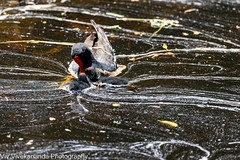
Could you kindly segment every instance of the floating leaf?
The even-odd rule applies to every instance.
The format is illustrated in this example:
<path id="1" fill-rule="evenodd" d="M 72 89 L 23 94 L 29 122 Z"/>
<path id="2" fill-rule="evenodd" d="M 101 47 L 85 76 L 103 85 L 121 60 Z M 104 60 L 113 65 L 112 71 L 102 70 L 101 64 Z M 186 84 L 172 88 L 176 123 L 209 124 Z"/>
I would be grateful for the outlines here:
<path id="1" fill-rule="evenodd" d="M 175 20 L 161 19 L 153 19 L 155 20 L 151 20 L 150 23 L 151 23 L 151 27 L 156 28 L 160 28 L 152 34 L 149 39 L 150 39 L 156 34 L 161 31 L 162 28 L 168 28 L 174 25 L 174 24 L 178 24 L 179 22 Z"/>
<path id="2" fill-rule="evenodd" d="M 106 133 L 106 131 L 102 130 L 98 131 L 101 133 Z"/>
<path id="3" fill-rule="evenodd" d="M 23 141 L 25 139 L 23 138 L 18 138 L 19 141 Z"/>
<path id="4" fill-rule="evenodd" d="M 5 137 L 10 138 L 11 138 L 11 134 L 10 134 Z"/>
<path id="5" fill-rule="evenodd" d="M 33 144 L 33 140 L 29 140 L 26 144 L 27 145 L 32 145 Z"/>
<path id="6" fill-rule="evenodd" d="M 10 15 L 8 14 L 4 15 L 0 15 L 0 20 L 4 20 Z"/>
<path id="7" fill-rule="evenodd" d="M 114 124 L 119 124 L 117 125 L 121 124 L 121 121 L 113 121 Z"/>
<path id="8" fill-rule="evenodd" d="M 161 55 L 168 56 L 170 56 L 175 57 L 176 55 L 172 52 L 168 52 L 164 53 L 154 53 L 144 56 L 139 57 L 134 60 L 144 59 L 142 58 L 149 58 L 147 57 L 152 58 L 153 58 L 153 59 Z"/>
<path id="9" fill-rule="evenodd" d="M 57 18 L 56 20 L 61 21 L 65 20 L 64 19 L 62 16 L 61 18 Z"/>
<path id="10" fill-rule="evenodd" d="M 50 122 L 51 121 L 55 121 L 57 119 L 53 117 L 49 117 Z"/>
<path id="11" fill-rule="evenodd" d="M 63 45 L 72 46 L 76 43 L 64 42 L 60 42 L 46 41 L 32 40 L 20 40 L 18 41 L 10 41 L 0 42 L 0 44 L 6 44 L 15 43 L 13 44 L 18 43 L 37 43 L 35 44 L 40 43 L 50 44 Z"/>
<path id="12" fill-rule="evenodd" d="M 157 121 L 168 125 L 169 125 L 173 127 L 178 127 L 178 124 L 174 122 L 168 121 L 163 121 L 159 120 Z"/>
<path id="13" fill-rule="evenodd" d="M 194 31 L 193 34 L 195 35 L 199 35 L 201 33 L 198 31 Z"/>
<path id="14" fill-rule="evenodd" d="M 161 31 L 162 28 L 168 28 L 172 26 L 178 27 L 183 25 L 179 25 L 179 21 L 175 20 L 163 19 L 149 19 L 133 18 L 117 18 L 117 20 L 128 21 L 146 21 L 150 22 L 151 26 L 151 27 L 156 28 L 160 28 L 152 34 L 149 39 L 150 39 L 156 34 Z"/>
<path id="15" fill-rule="evenodd" d="M 113 107 L 120 107 L 120 104 L 114 103 L 116 104 L 112 104 Z"/>
<path id="16" fill-rule="evenodd" d="M 61 85 L 58 87 L 61 89 L 63 89 L 66 84 L 68 84 L 74 80 L 74 77 L 71 75 L 66 77 L 61 81 Z"/>
<path id="17" fill-rule="evenodd" d="M 198 11 L 198 9 L 194 8 L 190 9 L 184 11 L 185 14 L 188 13 L 196 11 Z"/>
<path id="18" fill-rule="evenodd" d="M 80 29 L 78 28 L 73 28 L 74 31 L 80 32 Z"/>
<path id="19" fill-rule="evenodd" d="M 115 25 L 107 27 L 109 29 L 115 29 L 117 31 L 121 29 L 123 29 L 118 25 Z"/>
<path id="20" fill-rule="evenodd" d="M 185 36 L 188 36 L 189 34 L 185 32 L 181 33 Z"/>
<path id="21" fill-rule="evenodd" d="M 121 15 L 116 13 L 111 12 L 107 12 L 106 14 L 112 16 L 120 18 L 123 18 L 124 16 L 125 15 Z"/>
<path id="22" fill-rule="evenodd" d="M 67 103 L 67 106 L 72 106 L 74 104 L 72 103 Z"/>
<path id="23" fill-rule="evenodd" d="M 133 62 L 137 59 L 133 58 L 130 58 L 129 61 L 133 61 Z"/>
<path id="24" fill-rule="evenodd" d="M 165 44 L 164 43 L 162 47 L 167 50 L 168 50 L 168 46 Z"/>
<path id="25" fill-rule="evenodd" d="M 198 107 L 202 108 L 206 108 L 206 106 L 202 105 L 195 105 Z"/>
<path id="26" fill-rule="evenodd" d="M 238 25 L 236 25 L 236 29 L 240 29 L 240 26 Z"/>
<path id="27" fill-rule="evenodd" d="M 66 132 L 71 132 L 71 130 L 69 129 L 65 129 Z"/>
<path id="28" fill-rule="evenodd" d="M 41 4 L 43 5 L 37 4 L 39 5 L 28 5 L 23 7 L 27 10 L 40 10 L 54 7 L 55 6 L 57 5 L 55 4 Z"/>
<path id="29" fill-rule="evenodd" d="M 141 36 L 147 34 L 144 32 L 134 32 L 134 35 L 140 35 Z"/>

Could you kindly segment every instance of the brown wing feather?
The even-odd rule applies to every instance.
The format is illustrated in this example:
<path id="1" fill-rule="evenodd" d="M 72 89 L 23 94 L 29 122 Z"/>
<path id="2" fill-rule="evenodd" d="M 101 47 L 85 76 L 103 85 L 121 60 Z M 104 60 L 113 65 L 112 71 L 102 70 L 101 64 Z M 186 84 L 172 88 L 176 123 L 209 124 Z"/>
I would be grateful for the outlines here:
<path id="1" fill-rule="evenodd" d="M 112 47 L 109 41 L 102 28 L 100 28 L 92 19 L 91 22 L 96 31 L 96 34 L 92 34 L 86 39 L 84 43 L 89 47 L 91 48 L 92 46 L 92 50 L 94 58 L 99 62 L 105 64 L 109 66 L 116 66 L 116 60 L 115 55 L 113 51 Z"/>

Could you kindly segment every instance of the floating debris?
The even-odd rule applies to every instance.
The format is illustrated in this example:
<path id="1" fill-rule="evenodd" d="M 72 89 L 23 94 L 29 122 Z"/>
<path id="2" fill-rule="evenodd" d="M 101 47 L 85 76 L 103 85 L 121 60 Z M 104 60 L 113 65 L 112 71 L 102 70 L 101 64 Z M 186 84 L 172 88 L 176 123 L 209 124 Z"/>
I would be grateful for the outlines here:
<path id="1" fill-rule="evenodd" d="M 113 121 L 113 123 L 118 125 L 121 124 L 121 121 Z"/>
<path id="2" fill-rule="evenodd" d="M 114 103 L 116 104 L 112 104 L 113 107 L 120 107 L 120 104 Z"/>
<path id="3" fill-rule="evenodd" d="M 0 20 L 5 20 L 9 15 L 10 14 L 6 14 L 4 15 L 0 15 Z"/>
<path id="4" fill-rule="evenodd" d="M 62 49 L 59 45 L 58 47 L 51 49 L 48 51 L 44 53 L 39 54 L 41 55 L 47 55 L 57 53 L 61 51 Z"/>
<path id="5" fill-rule="evenodd" d="M 117 20 L 128 21 L 145 21 L 150 22 L 151 26 L 151 27 L 156 28 L 160 28 L 152 34 L 149 38 L 150 39 L 156 34 L 160 31 L 161 31 L 162 28 L 168 28 L 172 26 L 178 27 L 183 25 L 180 25 L 178 20 L 174 20 L 164 19 L 166 18 L 162 19 L 149 19 L 133 18 L 127 18 L 123 17 L 125 18 L 117 18 Z"/>
<path id="6" fill-rule="evenodd" d="M 196 105 L 197 107 L 202 108 L 206 108 L 206 106 L 202 105 Z"/>
<path id="7" fill-rule="evenodd" d="M 53 117 L 49 117 L 50 122 L 51 121 L 55 121 L 57 119 Z"/>
<path id="8" fill-rule="evenodd" d="M 164 43 L 162 47 L 167 50 L 168 50 L 168 46 L 165 44 Z"/>
<path id="9" fill-rule="evenodd" d="M 132 58 L 128 60 L 133 61 L 134 59 L 134 61 L 146 58 L 150 58 L 154 59 L 159 56 L 164 55 L 165 56 L 169 56 L 176 57 L 176 55 L 172 52 L 168 52 L 164 53 L 154 53 L 144 56 L 143 56 L 136 58 Z"/>
<path id="10" fill-rule="evenodd" d="M 140 35 L 141 36 L 147 34 L 144 32 L 134 32 L 134 35 Z"/>
<path id="11" fill-rule="evenodd" d="M 198 31 L 194 31 L 193 34 L 195 35 L 199 35 L 201 33 Z"/>
<path id="12" fill-rule="evenodd" d="M 8 41 L 0 42 L 0 44 L 9 44 L 14 43 L 12 44 L 19 43 L 33 43 L 37 44 L 40 43 L 49 44 L 64 45 L 68 46 L 72 46 L 76 43 L 64 42 L 58 42 L 48 41 L 34 40 L 21 40 L 17 41 Z"/>
<path id="13" fill-rule="evenodd" d="M 159 120 L 157 121 L 168 125 L 169 125 L 173 127 L 178 127 L 178 124 L 174 122 L 169 121 L 165 121 Z"/>
<path id="14" fill-rule="evenodd" d="M 59 83 L 61 83 L 59 87 L 61 89 L 63 89 L 65 85 L 69 84 L 70 83 L 74 80 L 74 77 L 71 75 L 66 77 Z"/>
<path id="15" fill-rule="evenodd" d="M 25 139 L 23 138 L 18 138 L 19 141 L 23 141 Z"/>
<path id="16" fill-rule="evenodd" d="M 115 13 L 111 12 L 107 12 L 106 14 L 111 16 L 121 18 L 125 16 L 123 15 L 122 15 Z"/>
<path id="17" fill-rule="evenodd" d="M 115 29 L 116 31 L 120 31 L 118 30 L 123 29 L 118 25 L 115 25 L 107 27 L 107 29 Z"/>
<path id="18" fill-rule="evenodd" d="M 26 144 L 27 145 L 32 145 L 33 144 L 33 140 L 29 140 Z"/>
<path id="19" fill-rule="evenodd" d="M 66 132 L 71 132 L 71 130 L 69 129 L 65 129 Z"/>
<path id="20" fill-rule="evenodd" d="M 182 32 L 183 36 L 189 36 L 189 33 L 183 32 L 183 34 Z"/>
<path id="21" fill-rule="evenodd" d="M 194 8 L 190 9 L 188 9 L 184 11 L 184 14 L 192 12 L 200 11 L 198 9 Z"/>
<path id="22" fill-rule="evenodd" d="M 136 58 L 130 58 L 129 61 L 131 61 L 135 62 Z"/>

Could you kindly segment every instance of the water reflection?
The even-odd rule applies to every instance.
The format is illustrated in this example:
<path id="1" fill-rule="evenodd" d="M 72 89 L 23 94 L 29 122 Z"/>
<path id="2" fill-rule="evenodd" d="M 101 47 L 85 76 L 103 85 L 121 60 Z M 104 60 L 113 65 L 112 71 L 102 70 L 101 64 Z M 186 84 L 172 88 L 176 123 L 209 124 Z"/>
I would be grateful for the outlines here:
<path id="1" fill-rule="evenodd" d="M 31 5 L 21 6 L 10 4 L 10 0 L 1 1 L 0 30 L 0 117 L 1 141 L 0 153 L 57 154 L 78 154 L 85 153 L 89 159 L 210 159 L 239 159 L 239 110 L 240 104 L 239 99 L 240 47 L 238 36 L 239 30 L 238 1 L 225 1 L 220 3 L 216 1 L 166 1 L 83 1 L 54 1 L 40 0 L 38 5 Z M 94 30 L 88 21 L 93 19 L 104 28 L 117 55 L 119 64 L 128 66 L 120 76 L 127 77 L 130 81 L 130 85 L 126 87 L 89 88 L 81 94 L 73 94 L 58 88 L 63 80 L 68 75 L 67 68 L 71 61 L 70 52 L 72 44 L 84 40 Z M 110 12 L 130 18 L 166 18 L 172 20 L 178 20 L 181 25 L 163 29 L 151 39 L 148 38 L 158 29 L 152 27 L 148 21 L 119 21 Z M 174 128 L 157 120 L 164 120 L 177 123 L 179 127 Z M 118 24 L 122 29 L 117 30 L 111 27 Z M 163 44 L 167 44 L 168 50 L 163 49 Z M 175 55 L 163 55 L 169 51 Z M 135 61 L 130 59 L 134 57 Z"/>

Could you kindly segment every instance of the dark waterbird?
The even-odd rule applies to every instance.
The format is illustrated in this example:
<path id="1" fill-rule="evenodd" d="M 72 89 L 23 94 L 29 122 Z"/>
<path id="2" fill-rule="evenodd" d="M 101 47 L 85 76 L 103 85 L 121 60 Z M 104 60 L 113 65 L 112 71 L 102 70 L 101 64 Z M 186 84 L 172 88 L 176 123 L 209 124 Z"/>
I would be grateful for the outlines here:
<path id="1" fill-rule="evenodd" d="M 78 43 L 74 44 L 71 50 L 71 56 L 73 60 L 69 67 L 69 70 L 72 75 L 78 79 L 69 84 L 69 88 L 71 91 L 76 90 L 81 90 L 90 87 L 91 82 L 100 82 L 115 85 L 124 85 L 129 82 L 125 79 L 117 77 L 107 76 L 99 73 L 96 69 L 99 69 L 103 71 L 111 72 L 115 71 L 118 67 L 116 62 L 116 58 L 111 45 L 107 37 L 102 29 L 91 19 L 91 22 L 96 31 L 96 33 L 91 34 L 85 41 L 84 43 Z"/>

